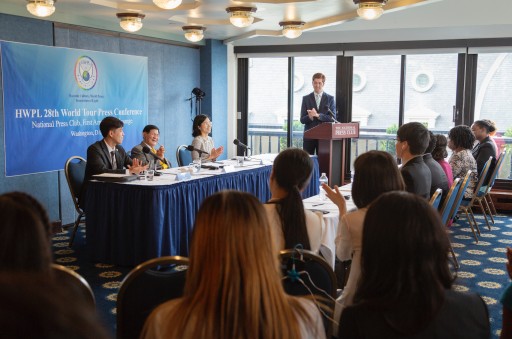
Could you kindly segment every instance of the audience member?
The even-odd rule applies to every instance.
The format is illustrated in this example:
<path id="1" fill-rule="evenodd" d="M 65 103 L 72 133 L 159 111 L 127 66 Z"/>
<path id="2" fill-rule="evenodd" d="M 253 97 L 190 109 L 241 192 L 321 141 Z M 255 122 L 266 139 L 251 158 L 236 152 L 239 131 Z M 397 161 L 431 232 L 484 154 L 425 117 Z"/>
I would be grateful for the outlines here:
<path id="1" fill-rule="evenodd" d="M 19 192 L 13 192 L 0 195 L 0 214 L 2 217 L 0 231 L 0 272 L 10 271 L 13 272 L 19 271 L 38 272 L 50 274 L 51 270 L 52 256 L 50 242 L 51 226 L 46 211 L 37 200 L 27 194 Z"/>
<path id="2" fill-rule="evenodd" d="M 271 199 L 264 205 L 274 236 L 278 249 L 292 249 L 298 244 L 302 244 L 303 248 L 317 252 L 320 248 L 324 227 L 323 216 L 320 212 L 316 213 L 304 209 L 301 193 L 309 183 L 313 169 L 313 163 L 307 151 L 295 148 L 289 148 L 279 153 L 275 159 L 270 177 L 270 183 Z"/>
<path id="3" fill-rule="evenodd" d="M 446 175 L 449 187 L 451 187 L 453 180 L 453 174 L 452 169 L 450 165 L 446 160 L 448 153 L 446 149 L 448 142 L 447 138 L 442 134 L 436 134 L 435 137 L 436 141 L 436 145 L 433 151 L 431 152 L 433 159 L 437 161 L 441 166 Z"/>
<path id="4" fill-rule="evenodd" d="M 447 195 L 450 188 L 447 177 L 443 169 L 439 163 L 433 158 L 432 153 L 435 148 L 437 140 L 434 134 L 429 130 L 429 141 L 428 146 L 423 157 L 424 162 L 430 170 L 431 174 L 431 181 L 430 196 L 432 196 L 437 189 L 440 188 L 442 189 L 441 205 Z"/>
<path id="5" fill-rule="evenodd" d="M 477 165 L 475 159 L 472 155 L 471 151 L 475 138 L 470 128 L 464 125 L 460 125 L 452 128 L 449 132 L 448 138 L 449 138 L 448 146 L 453 152 L 449 160 L 449 163 L 452 169 L 453 177 L 454 179 L 459 178 L 464 179 L 468 170 L 472 170 L 473 174 L 470 180 L 471 180 L 464 194 L 464 199 L 471 199 L 477 182 Z"/>
<path id="6" fill-rule="evenodd" d="M 504 143 L 502 139 L 503 138 L 498 138 L 498 140 L 496 140 L 497 136 L 497 127 L 495 122 L 491 120 L 487 119 L 482 119 L 482 121 L 486 122 L 489 126 L 489 133 L 490 141 L 494 144 L 496 151 L 496 160 L 499 156 L 501 151 L 501 149 Z M 500 145 L 497 145 L 499 141 Z"/>
<path id="7" fill-rule="evenodd" d="M 67 288 L 63 288 L 61 284 L 45 274 L 30 272 L 1 272 L 0 277 L 0 338 L 29 338 L 52 339 L 105 339 L 110 337 L 99 321 L 94 309 L 91 305 Z"/>
<path id="8" fill-rule="evenodd" d="M 144 127 L 142 134 L 143 140 L 140 144 L 133 147 L 131 151 L 131 158 L 137 158 L 143 164 L 155 164 L 154 169 L 158 170 L 162 169 L 166 169 L 171 167 L 170 161 L 165 158 L 165 148 L 161 144 L 158 150 L 154 148 L 158 145 L 159 137 L 159 128 L 154 125 L 148 125 Z M 143 148 L 148 147 L 151 153 L 144 153 Z M 155 159 L 155 158 L 152 154 L 163 160 L 163 161 Z"/>
<path id="9" fill-rule="evenodd" d="M 193 125 L 193 131 L 192 135 L 194 138 L 192 142 L 192 146 L 204 152 L 200 154 L 196 151 L 192 151 L 192 159 L 195 160 L 200 159 L 204 162 L 215 161 L 223 152 L 223 146 L 215 148 L 213 139 L 209 135 L 211 132 L 212 127 L 212 123 L 208 117 L 203 114 L 199 114 L 194 118 Z"/>
<path id="10" fill-rule="evenodd" d="M 439 213 L 430 206 L 427 201 L 415 195 L 405 192 L 390 192 L 382 195 L 373 202 L 369 208 L 364 221 L 361 262 L 361 274 L 354 300 L 354 305 L 345 308 L 341 316 L 339 330 L 340 338 L 490 338 L 490 328 L 487 308 L 485 303 L 477 294 L 457 292 L 451 289 L 454 279 L 448 265 L 449 240 L 440 219 Z"/>
<path id="11" fill-rule="evenodd" d="M 255 197 L 247 193 L 235 191 L 225 191 L 212 195 L 204 200 L 197 214 L 190 250 L 190 260 L 183 297 L 166 302 L 154 310 L 146 322 L 141 338 L 209 338 L 214 339 L 237 338 L 280 338 L 284 339 L 307 338 L 325 338 L 322 320 L 318 310 L 312 301 L 287 295 L 282 287 L 277 248 L 274 246 L 270 226 L 263 207 Z"/>
<path id="12" fill-rule="evenodd" d="M 304 132 L 325 122 L 332 122 L 334 117 L 330 115 L 329 110 L 334 115 L 336 115 L 336 107 L 334 97 L 324 92 L 323 89 L 326 78 L 324 74 L 320 73 L 315 73 L 312 77 L 312 83 L 314 91 L 302 98 L 300 122 L 304 125 Z M 303 141 L 303 149 L 310 154 L 318 154 L 318 140 L 314 139 L 305 139 Z"/>
<path id="13" fill-rule="evenodd" d="M 502 322 L 501 339 L 508 339 L 512 338 L 512 284 L 509 284 L 502 297 L 501 302 L 503 306 L 502 311 Z M 507 262 L 506 266 L 509 277 L 512 279 L 512 248 L 508 247 L 506 252 L 507 258 Z"/>
<path id="14" fill-rule="evenodd" d="M 131 159 L 121 145 L 124 138 L 124 134 L 123 129 L 124 123 L 116 117 L 109 116 L 103 119 L 99 126 L 103 139 L 89 146 L 87 150 L 87 161 L 83 186 L 79 199 L 81 207 L 85 200 L 85 193 L 87 189 L 87 184 L 93 175 L 105 173 L 134 174 L 138 174 L 146 169 L 147 166 L 142 165 L 139 159 Z"/>
<path id="15" fill-rule="evenodd" d="M 484 120 L 477 120 L 472 124 L 471 129 L 478 143 L 473 147 L 472 154 L 476 161 L 477 165 L 478 174 L 479 176 L 485 164 L 489 159 L 492 156 L 494 160 L 491 169 L 488 171 L 492 172 L 495 162 L 497 151 L 495 145 L 491 139 L 489 134 L 491 127 L 489 123 Z"/>
<path id="16" fill-rule="evenodd" d="M 426 199 L 430 199 L 431 183 L 431 173 L 428 167 L 425 163 L 422 156 L 424 154 L 429 142 L 429 136 L 428 129 L 422 124 L 418 122 L 411 122 L 401 126 L 397 131 L 396 150 L 396 154 L 402 161 L 402 165 L 400 170 L 406 186 L 406 191 L 420 195 Z"/>
<path id="17" fill-rule="evenodd" d="M 339 260 L 343 261 L 352 260 L 348 280 L 338 301 L 335 313 L 335 319 L 338 319 L 344 307 L 351 305 L 360 275 L 363 226 L 364 219 L 368 208 L 372 202 L 383 193 L 396 190 L 405 190 L 405 185 L 394 158 L 388 152 L 378 151 L 369 151 L 358 156 L 354 163 L 354 176 L 352 184 L 352 198 L 358 210 L 347 213 L 345 200 L 336 185 L 332 191 L 327 185 L 323 185 L 328 197 L 339 207 L 340 219 L 336 239 L 336 253 Z"/>

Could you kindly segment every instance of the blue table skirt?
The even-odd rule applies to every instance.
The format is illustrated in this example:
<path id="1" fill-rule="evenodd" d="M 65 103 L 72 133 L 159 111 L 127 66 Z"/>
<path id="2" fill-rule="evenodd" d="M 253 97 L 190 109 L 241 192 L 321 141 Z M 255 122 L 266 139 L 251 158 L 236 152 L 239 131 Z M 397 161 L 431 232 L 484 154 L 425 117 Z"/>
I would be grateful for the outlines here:
<path id="1" fill-rule="evenodd" d="M 263 203 L 271 197 L 268 182 L 272 166 L 266 166 L 260 168 L 208 177 L 195 180 L 180 182 L 172 185 L 152 186 L 144 186 L 91 181 L 88 187 L 86 201 L 86 225 L 87 247 L 92 261 L 127 266 L 133 266 L 152 258 L 170 255 L 178 255 L 187 256 L 196 212 L 205 198 L 217 192 L 230 189 L 251 192 Z M 315 166 L 311 182 L 303 193 L 304 198 L 318 194 L 319 185 L 318 181 L 319 173 L 317 157 L 313 157 Z"/>

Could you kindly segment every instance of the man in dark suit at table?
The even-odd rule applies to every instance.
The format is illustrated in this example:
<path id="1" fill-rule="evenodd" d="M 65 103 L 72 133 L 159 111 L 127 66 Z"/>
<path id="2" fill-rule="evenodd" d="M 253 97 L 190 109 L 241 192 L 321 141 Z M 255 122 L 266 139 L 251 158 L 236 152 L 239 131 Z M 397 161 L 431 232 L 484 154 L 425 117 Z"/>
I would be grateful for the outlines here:
<path id="1" fill-rule="evenodd" d="M 312 79 L 312 83 L 314 90 L 313 92 L 303 97 L 301 111 L 301 116 L 300 120 L 303 125 L 304 123 L 304 132 L 324 122 L 331 122 L 336 120 L 336 110 L 334 97 L 324 92 L 323 89 L 325 82 L 325 75 L 321 73 L 315 73 Z M 304 139 L 303 144 L 303 149 L 307 151 L 310 154 L 318 153 L 318 140 L 314 139 Z M 331 111 L 334 117 L 328 112 Z"/>
<path id="2" fill-rule="evenodd" d="M 449 186 L 448 179 L 443 169 L 439 163 L 433 158 L 431 153 L 435 149 L 436 145 L 436 139 L 434 134 L 429 130 L 429 143 L 424 155 L 423 154 L 423 159 L 425 163 L 430 170 L 431 174 L 431 181 L 430 196 L 432 196 L 437 189 L 440 188 L 442 189 L 442 193 L 441 202 L 439 206 L 440 208 L 443 202 L 447 195 L 450 188 Z"/>
<path id="3" fill-rule="evenodd" d="M 140 161 L 145 164 L 155 163 L 155 169 L 157 170 L 170 168 L 171 166 L 170 161 L 165 158 L 165 149 L 162 144 L 158 149 L 154 149 L 158 143 L 159 139 L 159 128 L 154 125 L 148 125 L 144 127 L 142 134 L 143 140 L 140 144 L 133 147 L 131 151 L 131 156 L 134 160 L 136 158 Z M 143 150 L 144 147 L 148 147 L 151 153 L 144 153 Z M 155 154 L 159 158 L 164 161 L 158 160 L 151 154 Z"/>
<path id="4" fill-rule="evenodd" d="M 123 127 L 124 123 L 117 118 L 109 116 L 103 119 L 99 126 L 103 139 L 89 146 L 87 150 L 87 161 L 84 179 L 80 196 L 80 206 L 83 206 L 88 182 L 93 175 L 105 173 L 132 174 L 138 174 L 147 169 L 147 166 L 143 166 L 138 159 L 131 159 L 121 145 L 124 137 Z"/>
<path id="5" fill-rule="evenodd" d="M 417 194 L 427 199 L 430 199 L 431 180 L 432 182 L 430 170 L 424 161 L 422 155 L 424 154 L 429 142 L 429 131 L 424 125 L 418 122 L 411 122 L 401 126 L 397 131 L 396 150 L 396 154 L 402 161 L 402 165 L 400 170 L 406 186 L 406 191 Z"/>

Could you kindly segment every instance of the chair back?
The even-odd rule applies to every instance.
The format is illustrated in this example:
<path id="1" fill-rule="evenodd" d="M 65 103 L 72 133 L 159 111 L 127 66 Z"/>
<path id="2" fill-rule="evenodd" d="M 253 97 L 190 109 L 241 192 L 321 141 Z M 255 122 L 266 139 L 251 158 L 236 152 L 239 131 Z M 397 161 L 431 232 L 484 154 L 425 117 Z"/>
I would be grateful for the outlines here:
<path id="1" fill-rule="evenodd" d="M 188 267 L 188 258 L 177 256 L 167 256 L 149 260 L 135 267 L 123 280 L 120 287 L 117 299 L 117 338 L 139 338 L 146 319 L 155 307 L 169 300 L 177 298 L 182 296 L 185 284 L 186 271 Z"/>
<path id="2" fill-rule="evenodd" d="M 440 211 L 443 225 L 446 225 L 449 219 L 452 208 L 461 186 L 461 180 L 460 178 L 456 178 L 453 182 L 444 201 L 444 202 Z"/>
<path id="3" fill-rule="evenodd" d="M 462 201 L 464 197 L 464 194 L 471 181 L 471 178 L 473 174 L 472 170 L 468 170 L 461 184 L 461 186 L 453 205 L 449 216 L 446 222 L 454 218 L 458 211 Z"/>
<path id="4" fill-rule="evenodd" d="M 192 157 L 191 152 L 187 150 L 187 145 L 179 145 L 177 149 L 176 154 L 177 162 L 179 167 L 186 166 L 192 163 Z"/>
<path id="5" fill-rule="evenodd" d="M 82 297 L 94 310 L 95 306 L 95 298 L 92 290 L 90 286 L 86 280 L 80 275 L 74 271 L 64 266 L 56 264 L 52 264 L 52 271 L 54 278 L 58 284 L 67 289 L 72 291 L 76 295 Z M 73 302 L 71 300 L 67 302 Z"/>
<path id="6" fill-rule="evenodd" d="M 329 318 L 333 318 L 337 286 L 336 277 L 331 266 L 321 257 L 310 251 L 297 249 L 289 249 L 280 252 L 281 267 L 283 274 L 283 286 L 287 294 L 297 296 L 313 296 L 318 304 L 325 305 L 327 310 L 323 310 L 322 318 L 326 332 L 326 338 L 332 338 L 333 324 Z M 303 282 L 301 282 L 296 278 L 300 278 Z"/>
<path id="7" fill-rule="evenodd" d="M 65 164 L 64 169 L 65 174 L 68 185 L 75 207 L 76 211 L 79 213 L 83 213 L 82 209 L 79 206 L 79 198 L 82 188 L 84 180 L 85 175 L 86 163 L 87 163 L 85 159 L 79 156 L 73 156 L 68 158 Z"/>
<path id="8" fill-rule="evenodd" d="M 476 186 L 474 190 L 473 196 L 469 205 L 470 206 L 472 206 L 475 199 L 484 196 L 486 192 L 486 189 L 483 189 L 485 184 L 491 179 L 489 178 L 488 177 L 488 173 L 491 166 L 494 160 L 494 157 L 490 156 L 488 160 L 486 162 L 480 174 L 480 176 Z M 497 167 L 499 166 L 495 166 L 495 168 Z"/>
<path id="9" fill-rule="evenodd" d="M 433 194 L 429 202 L 430 205 L 436 209 L 438 209 L 442 198 L 442 189 L 440 188 L 438 188 Z"/>
<path id="10" fill-rule="evenodd" d="M 501 168 L 502 167 L 507 150 L 504 150 L 500 155 L 495 166 L 493 171 L 489 179 L 489 182 L 483 189 L 485 193 L 489 192 L 493 186 Z"/>

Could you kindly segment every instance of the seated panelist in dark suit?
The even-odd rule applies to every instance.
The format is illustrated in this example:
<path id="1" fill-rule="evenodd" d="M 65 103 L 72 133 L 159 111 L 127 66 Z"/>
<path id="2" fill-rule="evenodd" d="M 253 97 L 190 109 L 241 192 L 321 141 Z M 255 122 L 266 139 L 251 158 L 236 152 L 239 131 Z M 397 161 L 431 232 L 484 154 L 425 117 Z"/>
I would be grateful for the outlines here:
<path id="1" fill-rule="evenodd" d="M 336 116 L 336 110 L 334 97 L 324 92 L 323 89 L 325 82 L 325 75 L 321 73 L 315 73 L 313 76 L 312 82 L 314 90 L 313 92 L 303 97 L 301 111 L 301 116 L 300 120 L 303 125 L 304 123 L 304 132 L 324 122 L 332 122 L 334 118 L 330 115 L 329 110 Z M 310 154 L 318 153 L 318 140 L 314 139 L 304 139 L 303 144 L 303 149 L 305 150 Z"/>
<path id="2" fill-rule="evenodd" d="M 489 159 L 492 156 L 494 160 L 491 164 L 491 168 L 490 168 L 488 173 L 492 173 L 494 169 L 496 156 L 497 153 L 495 144 L 493 143 L 489 134 L 490 133 L 491 125 L 487 121 L 483 120 L 477 120 L 472 124 L 471 129 L 475 137 L 478 142 L 474 147 L 472 151 L 473 157 L 475 158 L 477 165 L 477 169 L 479 176 L 485 164 Z"/>
<path id="3" fill-rule="evenodd" d="M 448 179 L 445 172 L 440 164 L 432 157 L 432 153 L 435 148 L 437 144 L 437 140 L 435 135 L 429 130 L 429 137 L 430 137 L 428 146 L 423 157 L 424 162 L 430 170 L 431 174 L 431 181 L 430 196 L 432 196 L 437 189 L 440 188 L 442 189 L 442 194 L 440 208 L 444 200 L 448 193 L 450 186 Z"/>
<path id="4" fill-rule="evenodd" d="M 431 181 L 431 171 L 425 163 L 422 156 L 424 154 L 429 142 L 429 132 L 425 126 L 418 122 L 411 122 L 401 126 L 397 131 L 396 150 L 397 155 L 402 161 L 402 166 L 400 170 L 405 183 L 407 191 L 421 196 L 426 199 L 430 199 Z"/>
<path id="5" fill-rule="evenodd" d="M 83 206 L 84 198 L 88 182 L 93 175 L 105 173 L 132 174 L 138 174 L 147 169 L 147 166 L 143 166 L 138 159 L 131 159 L 121 145 L 124 137 L 123 127 L 124 123 L 117 118 L 109 116 L 103 119 L 100 124 L 100 129 L 103 139 L 89 146 L 87 150 L 87 161 L 84 179 L 84 182 L 80 196 L 80 205 Z"/>
<path id="6" fill-rule="evenodd" d="M 159 139 L 159 128 L 154 125 L 148 125 L 144 127 L 142 134 L 143 140 L 140 144 L 133 147 L 131 151 L 131 156 L 133 159 L 136 158 L 144 164 L 155 163 L 155 169 L 157 170 L 170 168 L 171 166 L 170 161 L 165 158 L 165 149 L 162 144 L 158 149 L 154 149 L 158 143 Z M 144 147 L 148 147 L 151 153 L 144 153 L 143 150 Z M 156 159 L 152 154 L 156 155 L 158 158 L 163 159 L 163 161 Z"/>

